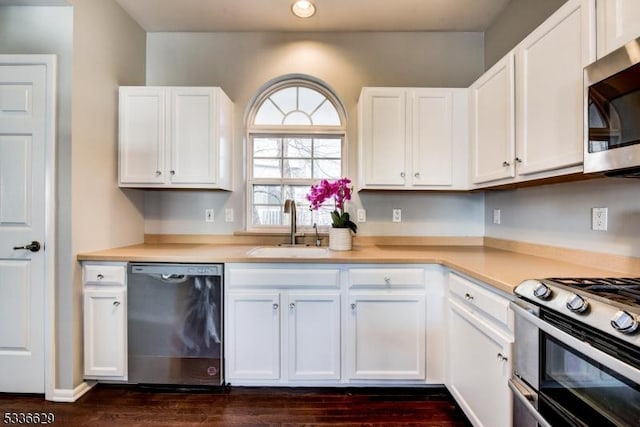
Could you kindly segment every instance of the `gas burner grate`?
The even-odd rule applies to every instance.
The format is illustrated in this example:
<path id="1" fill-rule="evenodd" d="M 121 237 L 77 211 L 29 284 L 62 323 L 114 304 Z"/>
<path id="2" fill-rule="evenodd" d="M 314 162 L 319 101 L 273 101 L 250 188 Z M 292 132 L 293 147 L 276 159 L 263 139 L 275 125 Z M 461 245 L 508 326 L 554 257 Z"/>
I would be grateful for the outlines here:
<path id="1" fill-rule="evenodd" d="M 637 306 L 640 305 L 640 278 L 616 278 L 610 277 L 608 278 L 550 278 L 545 280 L 549 282 L 562 285 L 569 288 L 576 288 L 588 293 L 596 295 L 610 300 L 629 305 Z"/>

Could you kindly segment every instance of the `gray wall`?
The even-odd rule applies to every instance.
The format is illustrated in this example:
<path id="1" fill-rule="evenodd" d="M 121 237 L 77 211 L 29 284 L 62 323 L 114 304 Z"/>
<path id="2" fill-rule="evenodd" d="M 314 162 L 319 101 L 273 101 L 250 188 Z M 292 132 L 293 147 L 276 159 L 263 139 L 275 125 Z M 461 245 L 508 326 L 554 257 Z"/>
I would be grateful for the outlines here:
<path id="1" fill-rule="evenodd" d="M 82 382 L 82 281 L 80 265 L 75 261 L 77 253 L 138 243 L 144 240 L 143 192 L 136 190 L 121 191 L 117 186 L 118 132 L 118 87 L 122 85 L 143 85 L 145 80 L 146 33 L 114 0 L 69 0 L 74 5 L 72 114 L 71 193 L 72 244 L 69 262 L 72 273 L 71 286 L 59 297 L 63 300 L 58 309 L 66 318 L 59 328 L 69 336 L 68 346 L 60 350 L 60 371 L 65 373 L 59 381 L 63 388 L 69 388 Z"/>
<path id="2" fill-rule="evenodd" d="M 307 74 L 321 79 L 334 89 L 345 105 L 348 116 L 347 128 L 348 166 L 346 175 L 355 180 L 357 176 L 357 121 L 356 106 L 362 86 L 466 87 L 483 72 L 483 35 L 478 33 L 149 33 L 147 39 L 147 85 L 172 85 L 221 86 L 235 103 L 234 147 L 234 191 L 230 193 L 211 192 L 174 192 L 148 191 L 145 197 L 146 233 L 228 234 L 244 229 L 245 182 L 244 175 L 244 116 L 250 100 L 265 83 L 280 76 L 293 73 Z M 351 204 L 351 211 L 362 205 L 367 211 L 367 223 L 359 226 L 359 234 L 446 235 L 483 235 L 483 196 L 479 194 L 404 193 L 362 193 Z M 391 222 L 391 208 L 402 208 L 404 221 L 399 224 Z M 204 208 L 215 208 L 216 222 L 204 223 Z M 236 221 L 232 224 L 223 222 L 225 208 L 234 208 Z"/>
<path id="3" fill-rule="evenodd" d="M 590 181 L 534 187 L 517 190 L 488 192 L 485 198 L 486 235 L 492 237 L 616 254 L 636 257 L 640 257 L 640 181 L 636 179 L 604 178 Z M 595 231 L 591 229 L 591 207 L 608 207 L 608 231 Z M 493 209 L 501 209 L 501 224 L 495 226 L 492 222 Z"/>
<path id="4" fill-rule="evenodd" d="M 567 1 L 565 0 L 511 0 L 501 14 L 497 16 L 494 22 L 485 32 L 485 50 L 484 55 L 485 69 L 489 69 L 494 64 L 529 34 L 534 29 Z"/>

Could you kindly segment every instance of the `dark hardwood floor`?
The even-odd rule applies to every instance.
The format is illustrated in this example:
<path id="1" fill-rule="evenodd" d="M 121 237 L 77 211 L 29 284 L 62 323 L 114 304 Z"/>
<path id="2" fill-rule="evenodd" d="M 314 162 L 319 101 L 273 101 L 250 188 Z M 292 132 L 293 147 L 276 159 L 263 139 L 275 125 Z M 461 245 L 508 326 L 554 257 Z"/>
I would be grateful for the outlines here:
<path id="1" fill-rule="evenodd" d="M 0 394 L 0 416 L 5 417 L 0 423 L 5 424 L 7 413 L 52 413 L 55 417 L 54 426 L 110 426 L 165 426 L 169 427 L 206 426 L 375 426 L 471 426 L 448 392 L 442 388 L 401 389 L 315 388 L 255 388 L 233 387 L 222 390 L 181 392 L 140 388 L 133 386 L 98 385 L 75 403 L 60 403 L 44 401 L 42 396 L 6 394 Z"/>

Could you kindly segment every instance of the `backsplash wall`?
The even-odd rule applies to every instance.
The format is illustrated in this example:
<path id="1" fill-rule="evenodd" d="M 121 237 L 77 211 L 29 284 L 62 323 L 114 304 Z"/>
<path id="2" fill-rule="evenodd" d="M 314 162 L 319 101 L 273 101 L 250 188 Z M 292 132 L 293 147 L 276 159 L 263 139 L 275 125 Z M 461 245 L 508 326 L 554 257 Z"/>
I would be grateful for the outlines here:
<path id="1" fill-rule="evenodd" d="M 505 239 L 629 256 L 640 257 L 640 179 L 604 178 L 587 181 L 543 186 L 504 191 L 485 192 L 485 236 Z M 591 211 L 592 207 L 608 207 L 608 231 L 591 231 Z M 493 224 L 493 209 L 501 209 L 501 225 Z"/>

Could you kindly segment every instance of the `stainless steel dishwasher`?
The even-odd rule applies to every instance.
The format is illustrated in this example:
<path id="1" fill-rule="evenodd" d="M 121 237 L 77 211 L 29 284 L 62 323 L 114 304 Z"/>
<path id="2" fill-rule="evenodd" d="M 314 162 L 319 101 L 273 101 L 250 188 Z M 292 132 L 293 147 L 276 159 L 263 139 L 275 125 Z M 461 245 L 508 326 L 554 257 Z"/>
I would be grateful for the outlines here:
<path id="1" fill-rule="evenodd" d="M 223 332 L 222 328 L 223 310 L 223 264 L 130 263 L 128 273 L 128 382 L 134 384 L 176 385 L 183 386 L 218 386 L 223 384 Z"/>

